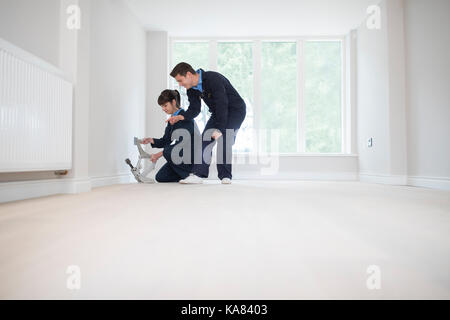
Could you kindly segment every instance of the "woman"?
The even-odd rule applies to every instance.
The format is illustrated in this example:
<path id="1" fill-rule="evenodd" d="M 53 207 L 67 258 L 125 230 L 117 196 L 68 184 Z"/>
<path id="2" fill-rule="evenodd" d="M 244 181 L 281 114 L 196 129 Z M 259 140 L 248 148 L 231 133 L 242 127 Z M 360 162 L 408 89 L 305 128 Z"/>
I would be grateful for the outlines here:
<path id="1" fill-rule="evenodd" d="M 151 161 L 155 163 L 162 157 L 166 158 L 167 163 L 159 170 L 155 177 L 156 181 L 161 183 L 178 182 L 183 179 L 187 178 L 192 171 L 192 167 L 194 155 L 193 149 L 194 141 L 194 133 L 198 131 L 194 121 L 192 120 L 184 120 L 172 125 L 168 122 L 163 138 L 158 139 L 154 138 L 147 138 L 143 140 L 143 144 L 151 144 L 152 148 L 163 148 L 163 151 L 152 155 Z M 166 114 L 173 116 L 184 115 L 184 110 L 180 108 L 180 102 L 181 98 L 180 93 L 176 90 L 164 90 L 158 99 L 158 103 Z M 186 161 L 182 161 L 181 164 L 175 164 L 172 158 L 172 150 L 178 145 L 183 142 L 183 136 L 177 139 L 172 140 L 172 135 L 174 131 L 179 129 L 183 129 L 190 134 L 190 140 L 184 148 L 189 148 L 191 151 L 191 157 Z M 178 154 L 182 159 L 183 155 L 183 149 Z M 175 144 L 171 143 L 175 140 Z"/>

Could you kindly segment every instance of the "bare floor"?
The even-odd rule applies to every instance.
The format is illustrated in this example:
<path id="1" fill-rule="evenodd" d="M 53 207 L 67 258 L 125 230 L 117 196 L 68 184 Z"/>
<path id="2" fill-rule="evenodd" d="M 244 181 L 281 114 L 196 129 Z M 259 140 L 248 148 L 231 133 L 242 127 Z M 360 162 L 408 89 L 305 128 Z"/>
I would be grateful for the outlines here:
<path id="1" fill-rule="evenodd" d="M 226 186 L 211 182 L 205 185 L 118 185 L 95 189 L 90 193 L 75 195 L 60 195 L 0 205 L 0 299 L 289 299 L 450 299 L 450 192 L 418 188 L 375 185 L 353 182 L 283 182 L 237 181 L 232 185 Z M 79 290 L 69 290 L 78 284 Z"/>

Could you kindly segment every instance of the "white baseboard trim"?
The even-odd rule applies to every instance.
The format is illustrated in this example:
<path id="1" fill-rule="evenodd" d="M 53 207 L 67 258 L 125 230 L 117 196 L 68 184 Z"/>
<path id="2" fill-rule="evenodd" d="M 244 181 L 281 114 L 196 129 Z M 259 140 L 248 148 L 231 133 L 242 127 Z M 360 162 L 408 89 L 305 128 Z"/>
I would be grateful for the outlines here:
<path id="1" fill-rule="evenodd" d="M 74 194 L 88 192 L 95 188 L 110 185 L 135 182 L 134 177 L 129 173 L 127 174 L 123 174 L 108 176 L 85 178 L 75 178 L 25 181 L 11 182 L 0 183 L 0 203 L 12 202 L 15 201 L 36 198 L 59 194 Z"/>
<path id="2" fill-rule="evenodd" d="M 233 176 L 233 180 L 279 180 L 290 181 L 294 180 L 323 181 L 358 181 L 358 172 L 279 172 L 275 174 L 271 175 L 263 175 L 258 171 L 254 172 L 236 172 Z M 217 179 L 217 175 L 211 178 L 213 179 Z"/>
<path id="3" fill-rule="evenodd" d="M 117 184 L 136 183 L 136 181 L 134 177 L 131 173 L 125 173 L 121 174 L 108 176 L 97 176 L 91 177 L 91 182 L 92 188 L 96 188 L 101 187 Z"/>
<path id="4" fill-rule="evenodd" d="M 379 184 L 394 185 L 408 186 L 429 188 L 433 189 L 444 190 L 450 191 L 450 178 L 425 177 L 409 176 L 390 175 L 380 174 L 364 173 L 360 173 L 359 176 L 361 182 L 375 183 Z"/>
<path id="5" fill-rule="evenodd" d="M 79 193 L 90 192 L 92 188 L 91 181 L 88 177 L 84 179 L 71 179 L 70 183 L 67 186 L 65 192 L 60 192 L 62 193 L 75 194 Z"/>
<path id="6" fill-rule="evenodd" d="M 0 183 L 0 203 L 9 202 L 46 196 L 58 194 L 73 194 L 85 192 L 89 192 L 91 189 L 91 183 L 89 178 L 83 178 L 73 179 L 67 178 L 69 179 L 54 179 L 44 180 L 24 181 Z"/>
<path id="7" fill-rule="evenodd" d="M 417 187 L 421 187 L 450 191 L 450 178 L 445 178 L 427 177 L 423 177 L 412 176 L 408 177 L 408 185 Z"/>
<path id="8" fill-rule="evenodd" d="M 359 180 L 362 182 L 373 183 L 391 185 L 400 185 L 402 186 L 407 185 L 408 180 L 407 176 L 399 175 L 374 174 L 370 173 L 360 173 L 359 176 Z"/>
<path id="9" fill-rule="evenodd" d="M 129 173 L 107 176 L 100 176 L 88 178 L 66 179 L 57 179 L 13 182 L 0 183 L 0 203 L 22 200 L 41 197 L 58 194 L 74 194 L 92 191 L 90 189 L 117 184 L 136 183 L 134 177 Z M 349 172 L 330 172 L 326 173 L 320 172 L 285 172 L 274 175 L 263 175 L 258 171 L 256 172 L 240 172 L 235 174 L 234 179 L 237 180 L 301 180 L 324 181 L 358 181 L 358 175 L 360 181 L 363 182 L 392 185 L 405 185 L 450 191 L 450 178 L 420 177 L 413 177 L 363 173 Z M 210 179 L 216 179 L 214 176 Z"/>

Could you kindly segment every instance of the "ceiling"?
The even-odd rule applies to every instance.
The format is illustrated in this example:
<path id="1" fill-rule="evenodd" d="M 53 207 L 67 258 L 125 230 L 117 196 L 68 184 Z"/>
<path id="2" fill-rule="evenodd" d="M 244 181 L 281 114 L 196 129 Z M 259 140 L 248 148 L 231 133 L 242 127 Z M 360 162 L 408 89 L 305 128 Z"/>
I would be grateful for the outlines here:
<path id="1" fill-rule="evenodd" d="M 366 10 L 370 5 L 378 3 L 378 0 L 279 0 L 275 1 L 259 0 L 181 0 L 124 0 L 129 8 L 147 30 L 160 31 L 167 31 L 172 37 L 219 37 L 274 36 L 297 36 L 344 35 L 350 30 L 360 25 L 366 16 Z"/>

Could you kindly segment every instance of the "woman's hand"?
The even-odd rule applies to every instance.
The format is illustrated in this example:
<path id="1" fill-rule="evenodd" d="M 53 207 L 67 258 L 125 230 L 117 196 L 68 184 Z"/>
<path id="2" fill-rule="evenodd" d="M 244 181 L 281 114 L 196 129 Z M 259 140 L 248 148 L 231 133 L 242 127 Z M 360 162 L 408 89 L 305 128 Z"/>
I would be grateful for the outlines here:
<path id="1" fill-rule="evenodd" d="M 149 144 L 154 144 L 154 142 L 153 138 L 146 138 L 142 140 L 142 144 L 146 145 Z"/>
<path id="2" fill-rule="evenodd" d="M 163 153 L 164 152 L 160 152 L 156 154 L 152 154 L 150 160 L 154 163 L 156 163 L 159 159 L 160 158 L 162 157 Z"/>

